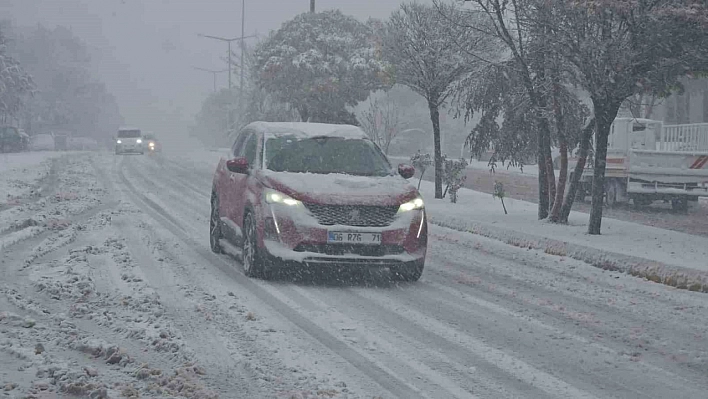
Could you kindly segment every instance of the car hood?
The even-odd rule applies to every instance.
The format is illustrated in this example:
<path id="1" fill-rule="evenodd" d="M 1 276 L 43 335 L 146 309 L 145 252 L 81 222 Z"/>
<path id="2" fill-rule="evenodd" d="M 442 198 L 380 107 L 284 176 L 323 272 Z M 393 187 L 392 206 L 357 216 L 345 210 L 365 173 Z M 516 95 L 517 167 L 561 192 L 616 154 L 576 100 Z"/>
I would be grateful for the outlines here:
<path id="1" fill-rule="evenodd" d="M 280 172 L 265 171 L 262 176 L 267 186 L 301 201 L 342 205 L 357 204 L 373 204 L 385 206 L 397 206 L 418 196 L 418 191 L 406 180 L 399 176 L 394 175 L 382 177 L 356 176 L 341 174 L 323 174 Z"/>

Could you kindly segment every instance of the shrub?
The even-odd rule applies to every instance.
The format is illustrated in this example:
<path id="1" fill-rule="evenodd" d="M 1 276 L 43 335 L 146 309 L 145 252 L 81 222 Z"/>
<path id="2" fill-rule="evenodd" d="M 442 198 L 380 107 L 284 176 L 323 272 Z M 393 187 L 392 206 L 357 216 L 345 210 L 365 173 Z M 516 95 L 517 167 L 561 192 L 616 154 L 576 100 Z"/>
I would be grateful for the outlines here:
<path id="1" fill-rule="evenodd" d="M 466 175 L 465 171 L 468 164 L 466 160 L 462 159 L 456 160 L 449 160 L 443 155 L 443 164 L 444 168 L 443 175 L 443 182 L 446 186 L 443 198 L 449 190 L 451 203 L 457 203 L 457 192 L 463 186 L 466 179 Z"/>
<path id="2" fill-rule="evenodd" d="M 420 189 L 420 185 L 426 170 L 433 164 L 431 155 L 427 153 L 423 154 L 419 151 L 415 155 L 411 156 L 410 160 L 412 165 L 415 169 L 420 171 L 420 176 L 418 185 L 418 189 Z"/>

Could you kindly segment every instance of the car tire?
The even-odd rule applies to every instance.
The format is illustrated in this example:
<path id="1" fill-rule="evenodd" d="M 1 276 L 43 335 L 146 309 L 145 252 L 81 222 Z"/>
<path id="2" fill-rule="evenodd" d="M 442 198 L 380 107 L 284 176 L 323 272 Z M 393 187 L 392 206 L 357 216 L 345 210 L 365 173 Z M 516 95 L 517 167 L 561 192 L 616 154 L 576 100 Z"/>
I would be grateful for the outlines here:
<path id="1" fill-rule="evenodd" d="M 220 217 L 219 213 L 219 209 L 218 198 L 214 192 L 212 192 L 211 201 L 210 226 L 210 232 L 209 236 L 210 240 L 210 247 L 212 252 L 219 254 L 223 253 L 223 250 L 221 246 L 219 241 L 222 237 Z"/>
<path id="2" fill-rule="evenodd" d="M 264 269 L 264 264 L 262 254 L 258 247 L 257 242 L 256 222 L 252 212 L 248 212 L 244 218 L 243 228 L 242 251 L 242 263 L 245 275 L 249 277 L 265 278 Z"/>
<path id="3" fill-rule="evenodd" d="M 396 281 L 407 282 L 417 282 L 421 277 L 423 273 L 424 267 L 424 262 L 414 262 L 401 267 L 391 268 L 391 276 L 392 280 Z"/>

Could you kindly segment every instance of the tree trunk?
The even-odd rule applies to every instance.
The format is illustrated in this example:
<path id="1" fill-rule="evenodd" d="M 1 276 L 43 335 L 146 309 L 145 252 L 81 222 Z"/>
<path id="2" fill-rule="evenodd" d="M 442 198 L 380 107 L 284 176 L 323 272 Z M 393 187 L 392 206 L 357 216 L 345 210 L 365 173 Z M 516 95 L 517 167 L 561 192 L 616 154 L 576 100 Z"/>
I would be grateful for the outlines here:
<path id="1" fill-rule="evenodd" d="M 558 83 L 554 83 L 553 97 L 554 113 L 555 114 L 561 162 L 556 192 L 552 202 L 552 206 L 550 220 L 556 223 L 559 221 L 560 212 L 563 202 L 567 178 L 568 156 L 568 147 L 567 138 L 564 129 L 564 117 L 559 100 L 559 92 L 560 88 Z M 553 163 L 551 159 L 551 167 L 553 167 Z"/>
<path id="2" fill-rule="evenodd" d="M 547 178 L 547 170 L 544 166 L 546 163 L 546 154 L 543 150 L 543 134 L 539 128 L 537 163 L 539 171 L 538 172 L 538 185 L 539 189 L 538 208 L 538 219 L 541 220 L 548 218 L 549 200 Z"/>
<path id="3" fill-rule="evenodd" d="M 552 160 L 550 160 L 550 127 L 547 119 L 539 113 L 537 113 L 537 119 L 539 124 L 538 143 L 538 157 L 539 177 L 538 175 L 539 189 L 538 217 L 540 221 L 548 217 L 550 208 L 550 194 L 551 186 L 549 183 L 549 177 L 554 179 L 552 171 Z M 548 167 L 549 161 L 551 165 L 550 172 Z"/>
<path id="4" fill-rule="evenodd" d="M 310 116 L 308 110 L 306 106 L 301 106 L 303 107 L 297 107 L 297 110 L 300 116 L 302 122 L 308 122 Z"/>
<path id="5" fill-rule="evenodd" d="M 550 129 L 549 127 L 549 133 L 545 136 L 544 152 L 546 153 L 545 160 L 545 164 L 547 180 L 548 190 L 548 200 L 549 204 L 548 208 L 549 210 L 553 207 L 555 199 L 556 193 L 556 187 L 555 174 L 553 164 L 553 160 L 551 148 Z"/>
<path id="6" fill-rule="evenodd" d="M 435 175 L 435 199 L 443 199 L 443 194 L 442 184 L 443 176 L 443 169 L 441 149 L 441 140 L 440 123 L 439 106 L 437 105 L 437 101 L 429 101 L 428 102 L 430 112 L 430 116 L 433 127 L 434 143 L 434 153 Z"/>
<path id="7" fill-rule="evenodd" d="M 560 211 L 559 222 L 566 224 L 568 223 L 568 218 L 574 202 L 577 196 L 577 192 L 580 186 L 580 182 L 587 160 L 589 153 L 590 141 L 596 125 L 595 120 L 592 120 L 584 130 L 581 137 L 579 154 L 578 155 L 579 159 L 575 166 L 573 174 L 569 184 L 567 193 Z"/>
<path id="8" fill-rule="evenodd" d="M 609 100 L 601 100 L 593 99 L 596 121 L 596 139 L 595 152 L 594 171 L 592 187 L 592 197 L 591 210 L 588 230 L 588 234 L 593 235 L 600 235 L 604 202 L 605 188 L 605 175 L 608 138 L 611 126 L 617 114 L 621 102 Z"/>
<path id="9" fill-rule="evenodd" d="M 560 142 L 559 144 L 561 161 L 556 194 L 551 212 L 550 220 L 556 223 L 560 221 L 561 208 L 562 208 L 567 179 L 568 159 L 568 146 L 564 134 L 559 137 Z"/>

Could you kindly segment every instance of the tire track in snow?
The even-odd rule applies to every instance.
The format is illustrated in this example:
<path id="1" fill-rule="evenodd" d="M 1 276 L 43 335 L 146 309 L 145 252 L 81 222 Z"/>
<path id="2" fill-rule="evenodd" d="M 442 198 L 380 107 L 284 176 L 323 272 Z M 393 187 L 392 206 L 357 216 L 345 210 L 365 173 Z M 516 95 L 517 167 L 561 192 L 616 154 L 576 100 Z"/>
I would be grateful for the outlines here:
<path id="1" fill-rule="evenodd" d="M 488 301 L 497 301 L 501 298 L 509 307 L 522 309 L 537 319 L 543 319 L 549 324 L 558 325 L 571 334 L 585 336 L 587 340 L 601 341 L 605 347 L 625 358 L 639 352 L 643 358 L 640 364 L 646 367 L 645 371 L 655 377 L 646 383 L 645 373 L 639 373 L 638 386 L 654 385 L 660 391 L 672 386 L 677 389 L 704 386 L 704 374 L 699 367 L 667 360 L 667 354 L 661 351 L 686 350 L 697 352 L 699 357 L 708 353 L 696 336 L 706 329 L 706 321 L 699 316 L 708 302 L 704 294 L 684 292 L 629 276 L 618 275 L 614 279 L 612 274 L 598 270 L 581 262 L 567 259 L 562 263 L 557 258 L 541 253 L 537 256 L 528 256 L 527 251 L 472 236 L 466 241 L 486 243 L 493 252 L 478 250 L 477 257 L 464 259 L 450 254 L 452 246 L 444 241 L 432 251 L 446 266 L 428 274 L 429 278 L 466 296 L 484 298 Z M 648 328 L 648 342 L 631 338 L 632 330 Z M 694 318 L 676 310 L 686 303 L 694 306 Z M 515 257 L 525 255 L 522 269 Z M 473 277 L 466 281 L 457 280 L 462 276 Z M 620 301 L 629 299 L 624 307 Z M 458 283 L 450 286 L 451 280 Z M 449 231 L 441 227 L 438 231 Z M 667 298 L 656 298 L 659 294 Z"/>
<path id="2" fill-rule="evenodd" d="M 379 293 L 366 290 L 357 290 L 356 295 L 374 302 L 387 320 L 396 320 L 402 330 L 417 334 L 423 334 L 418 339 L 431 342 L 445 342 L 450 353 L 469 354 L 480 359 L 535 388 L 541 390 L 549 396 L 560 398 L 574 398 L 593 399 L 597 397 L 572 385 L 517 358 L 501 350 L 488 346 L 483 342 L 469 335 L 461 334 L 443 323 L 419 311 L 399 303 L 393 304 L 391 297 L 386 297 Z M 371 306 L 365 301 L 360 301 L 359 306 Z"/>
<path id="3" fill-rule="evenodd" d="M 463 387 L 467 382 L 454 381 L 450 378 L 453 373 L 460 377 L 459 370 L 453 370 L 447 359 L 432 351 L 428 351 L 427 360 L 435 359 L 438 364 L 445 364 L 447 373 L 434 369 L 418 359 L 414 358 L 415 355 L 421 356 L 420 352 L 413 354 L 397 347 L 395 343 L 400 345 L 402 341 L 394 330 L 384 338 L 381 334 L 369 334 L 364 337 L 354 331 L 365 330 L 369 333 L 368 327 L 361 324 L 361 320 L 354 320 L 349 316 L 339 312 L 313 296 L 299 290 L 295 287 L 291 287 L 263 282 L 261 286 L 290 307 L 305 315 L 333 335 L 340 337 L 341 341 L 346 342 L 351 348 L 389 372 L 412 385 L 416 385 L 416 380 L 430 382 L 421 388 L 426 397 L 433 398 L 440 397 L 443 391 L 448 392 L 445 397 L 466 398 L 475 398 L 470 388 Z M 367 341 L 362 344 L 359 339 Z"/>
<path id="4" fill-rule="evenodd" d="M 253 389 L 248 380 L 253 375 L 244 367 L 242 356 L 228 349 L 225 338 L 208 323 L 203 323 L 199 318 L 195 318 L 195 309 L 188 306 L 182 295 L 177 289 L 179 284 L 185 282 L 168 269 L 166 263 L 157 261 L 148 253 L 144 243 L 140 241 L 141 231 L 135 227 L 141 222 L 134 217 L 129 217 L 124 220 L 116 218 L 114 224 L 123 234 L 126 239 L 127 247 L 134 259 L 136 265 L 149 282 L 149 286 L 155 290 L 168 313 L 171 320 L 179 328 L 187 342 L 188 347 L 194 351 L 195 357 L 209 372 L 203 378 L 211 382 L 211 385 L 223 395 L 228 395 L 236 392 L 247 397 L 262 397 L 264 393 Z"/>

